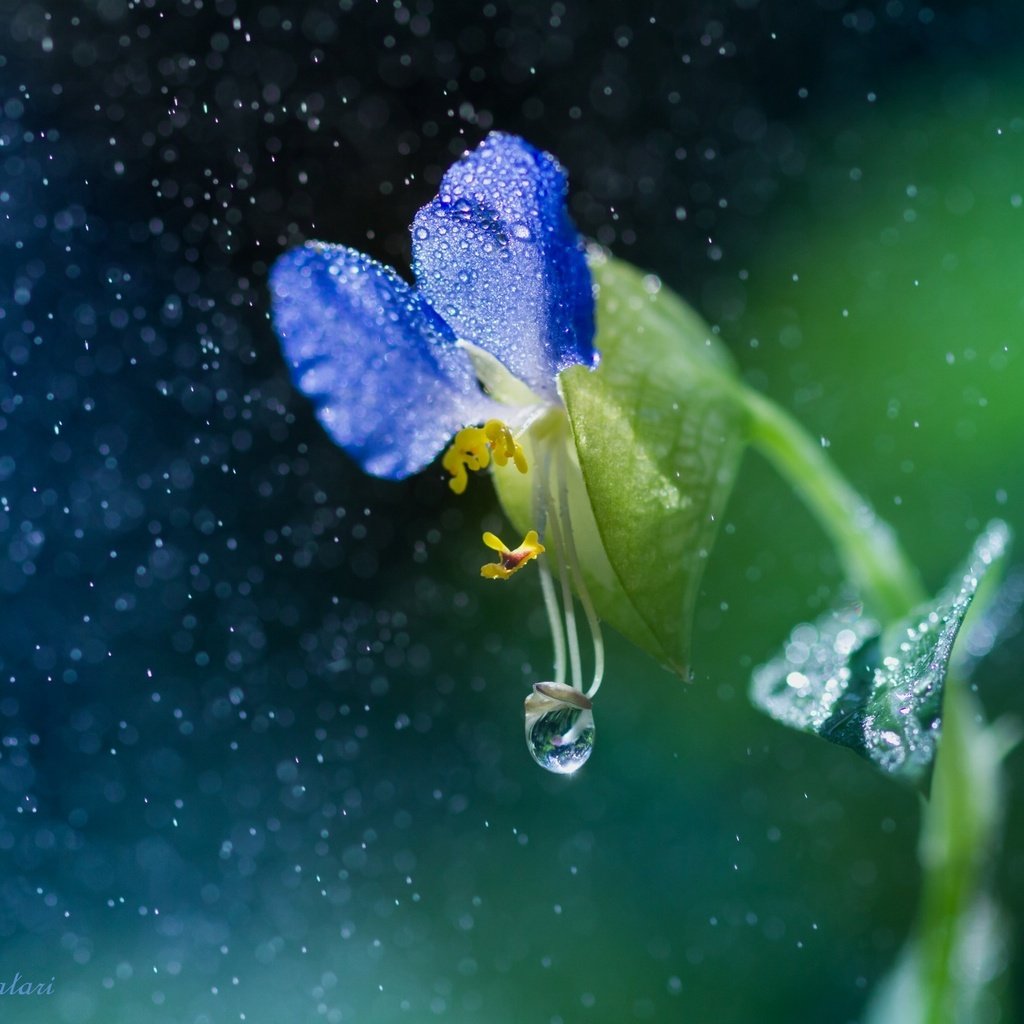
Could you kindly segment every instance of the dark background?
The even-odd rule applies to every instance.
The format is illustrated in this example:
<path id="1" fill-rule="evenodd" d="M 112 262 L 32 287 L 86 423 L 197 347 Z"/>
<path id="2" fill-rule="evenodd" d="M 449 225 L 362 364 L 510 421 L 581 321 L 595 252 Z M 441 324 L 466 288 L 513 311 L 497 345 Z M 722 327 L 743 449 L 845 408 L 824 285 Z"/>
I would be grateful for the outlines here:
<path id="1" fill-rule="evenodd" d="M 571 174 L 573 214 L 582 232 L 664 279 L 717 326 L 747 379 L 793 409 L 894 524 L 931 585 L 939 586 L 993 513 L 1021 527 L 1024 140 L 1021 15 L 1017 3 L 506 3 L 91 2 L 0 4 L 0 975 L 54 982 L 55 996 L 7 1003 L 11 1019 L 79 1021 L 478 1020 L 564 1024 L 579 1021 L 852 1021 L 896 954 L 914 915 L 917 798 L 843 751 L 781 729 L 748 707 L 745 680 L 795 623 L 828 605 L 840 583 L 833 554 L 786 488 L 753 456 L 744 465 L 699 606 L 693 682 L 682 684 L 613 639 L 592 763 L 572 781 L 545 777 L 522 749 L 521 698 L 550 659 L 535 581 L 498 592 L 477 580 L 479 530 L 502 523 L 487 487 L 455 501 L 434 469 L 401 485 L 367 479 L 329 442 L 289 383 L 267 318 L 266 269 L 279 252 L 309 236 L 347 243 L 406 269 L 409 223 L 455 157 L 496 127 L 555 152 Z M 1017 758 L 1010 760 L 1009 838 L 995 878 L 1009 910 L 1024 915 Z M 1019 713 L 1020 640 L 1012 640 L 983 673 L 983 696 L 992 713 Z"/>

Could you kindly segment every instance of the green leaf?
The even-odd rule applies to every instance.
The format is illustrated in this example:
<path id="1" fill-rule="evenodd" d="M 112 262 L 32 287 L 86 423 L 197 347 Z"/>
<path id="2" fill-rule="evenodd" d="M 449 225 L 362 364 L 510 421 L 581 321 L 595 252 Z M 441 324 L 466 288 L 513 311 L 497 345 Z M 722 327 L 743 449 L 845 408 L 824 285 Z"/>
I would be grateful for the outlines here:
<path id="1" fill-rule="evenodd" d="M 825 616 L 816 623 L 799 625 L 791 634 L 780 656 L 753 673 L 752 702 L 777 720 L 855 750 L 883 771 L 919 784 L 927 782 L 941 728 L 944 685 L 957 635 L 983 578 L 1003 558 L 1011 536 L 1005 523 L 994 521 L 978 539 L 963 572 L 953 577 L 946 589 L 927 606 L 883 632 L 879 623 L 856 608 Z"/>
<path id="2" fill-rule="evenodd" d="M 705 323 L 681 300 L 658 281 L 621 262 L 599 257 L 591 263 L 598 290 L 596 342 L 602 361 L 595 372 L 577 366 L 562 373 L 560 381 L 593 520 L 613 575 L 612 584 L 594 597 L 600 616 L 673 670 L 685 675 L 688 666 L 691 622 L 701 576 L 735 475 L 746 435 L 746 413 L 739 399 L 729 356 Z"/>

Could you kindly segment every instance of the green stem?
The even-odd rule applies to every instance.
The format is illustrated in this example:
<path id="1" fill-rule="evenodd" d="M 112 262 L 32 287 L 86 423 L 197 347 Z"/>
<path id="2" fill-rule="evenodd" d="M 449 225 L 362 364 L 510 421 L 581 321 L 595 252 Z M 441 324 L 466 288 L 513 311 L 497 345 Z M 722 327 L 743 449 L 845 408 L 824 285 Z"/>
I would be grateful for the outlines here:
<path id="1" fill-rule="evenodd" d="M 752 442 L 775 466 L 797 492 L 835 544 L 848 577 L 882 620 L 892 620 L 904 616 L 925 599 L 916 571 L 902 550 L 892 530 L 836 469 L 819 442 L 810 436 L 799 423 L 780 407 L 757 392 L 743 388 L 743 400 L 750 417 Z"/>
<path id="2" fill-rule="evenodd" d="M 985 1018 L 978 1001 L 983 997 L 984 980 L 991 971 L 991 960 L 997 960 L 998 926 L 991 918 L 994 909 L 984 900 L 988 870 L 1000 837 L 1001 809 L 1000 751 L 982 722 L 977 701 L 960 680 L 952 678 L 947 682 L 942 733 L 930 800 L 925 808 L 919 851 L 924 876 L 922 898 L 917 929 L 916 955 L 923 1006 L 919 1019 L 925 1024 L 967 1024 Z"/>
<path id="3" fill-rule="evenodd" d="M 946 688 L 942 737 L 937 751 L 930 798 L 923 806 L 921 829 L 922 896 L 915 933 L 905 952 L 900 976 L 893 977 L 871 1020 L 876 1024 L 967 1024 L 975 1020 L 983 982 L 964 981 L 972 972 L 984 976 L 981 966 L 967 963 L 978 940 L 979 913 L 985 913 L 984 888 L 986 869 L 998 840 L 1001 790 L 998 755 L 979 714 L 977 703 L 960 680 L 950 678 Z M 756 392 L 741 387 L 741 399 L 749 414 L 752 444 L 762 452 L 801 497 L 836 546 L 846 574 L 885 626 L 909 614 L 925 597 L 916 572 L 890 528 L 836 470 L 819 443 L 780 407 Z"/>

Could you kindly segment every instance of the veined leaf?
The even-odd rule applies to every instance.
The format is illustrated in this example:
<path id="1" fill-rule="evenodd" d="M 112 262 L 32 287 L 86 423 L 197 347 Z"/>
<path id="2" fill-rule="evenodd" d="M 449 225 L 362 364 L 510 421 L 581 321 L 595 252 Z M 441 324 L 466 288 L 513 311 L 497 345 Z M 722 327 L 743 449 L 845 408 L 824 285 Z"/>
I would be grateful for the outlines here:
<path id="1" fill-rule="evenodd" d="M 595 372 L 578 366 L 561 373 L 560 384 L 594 521 L 614 576 L 614 593 L 598 600 L 598 614 L 675 671 L 684 674 L 688 665 L 691 621 L 701 576 L 735 475 L 746 434 L 746 413 L 735 397 L 737 387 L 728 355 L 705 323 L 690 308 L 658 281 L 621 262 L 600 257 L 591 264 L 598 285 L 597 340 L 602 362 Z"/>
<path id="2" fill-rule="evenodd" d="M 975 544 L 966 566 L 928 606 L 883 632 L 878 622 L 863 615 L 859 607 L 826 616 L 815 623 L 796 627 L 779 657 L 755 671 L 752 684 L 753 703 L 779 721 L 855 750 L 883 771 L 921 784 L 927 780 L 941 729 L 943 691 L 956 637 L 983 578 L 1003 558 L 1011 536 L 1007 525 L 998 521 L 991 523 Z"/>

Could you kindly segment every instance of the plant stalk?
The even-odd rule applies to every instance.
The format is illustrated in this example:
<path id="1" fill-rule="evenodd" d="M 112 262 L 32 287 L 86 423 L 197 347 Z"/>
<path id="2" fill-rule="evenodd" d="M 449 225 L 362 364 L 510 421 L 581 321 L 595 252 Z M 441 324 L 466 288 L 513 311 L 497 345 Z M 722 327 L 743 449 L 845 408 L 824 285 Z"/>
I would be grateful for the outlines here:
<path id="1" fill-rule="evenodd" d="M 799 495 L 836 546 L 846 574 L 876 615 L 884 622 L 901 618 L 926 599 L 916 570 L 903 551 L 891 527 L 875 513 L 871 506 L 840 474 L 820 443 L 810 436 L 799 423 L 778 405 L 755 391 L 744 388 L 742 400 L 750 415 L 751 441 L 769 460 Z"/>
<path id="2" fill-rule="evenodd" d="M 903 954 L 899 969 L 888 979 L 871 1015 L 872 1024 L 973 1024 L 982 1019 L 991 963 L 998 959 L 998 925 L 993 905 L 986 897 L 987 870 L 998 844 L 1002 793 L 999 752 L 983 722 L 976 699 L 960 679 L 950 677 L 946 685 L 942 729 L 929 799 L 923 802 L 919 856 L 922 872 L 922 890 L 917 922 Z M 741 399 L 750 417 L 751 441 L 796 491 L 834 543 L 847 575 L 884 627 L 908 615 L 926 598 L 917 574 L 892 531 L 836 469 L 822 448 L 788 413 L 763 396 L 743 386 Z"/>

